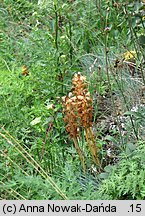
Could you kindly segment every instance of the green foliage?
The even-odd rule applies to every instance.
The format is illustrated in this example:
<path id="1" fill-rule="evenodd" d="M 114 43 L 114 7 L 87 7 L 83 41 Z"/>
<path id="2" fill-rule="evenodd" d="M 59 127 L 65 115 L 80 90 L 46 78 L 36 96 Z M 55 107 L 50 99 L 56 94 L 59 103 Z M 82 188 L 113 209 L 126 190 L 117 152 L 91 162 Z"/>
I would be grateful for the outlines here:
<path id="1" fill-rule="evenodd" d="M 22 0 L 2 0 L 0 8 L 0 52 L 1 56 L 0 63 L 0 168 L 0 195 L 2 199 L 63 199 L 67 198 L 74 199 L 144 199 L 145 195 L 144 180 L 144 142 L 144 108 L 144 68 L 144 5 L 139 1 L 133 2 L 120 0 L 119 3 L 113 1 L 67 0 L 63 1 L 51 0 L 28 1 Z M 100 174 L 96 173 L 96 168 L 88 155 L 88 151 L 82 131 L 82 140 L 79 144 L 85 152 L 88 170 L 84 175 L 82 171 L 79 159 L 72 142 L 66 133 L 61 103 L 61 97 L 71 91 L 71 80 L 74 73 L 79 71 L 86 76 L 93 101 L 94 112 L 93 121 L 93 130 L 96 137 L 96 144 L 100 149 L 99 155 L 102 167 Z M 122 63 L 122 54 L 130 50 L 135 50 L 137 54 L 136 65 L 133 77 L 130 66 L 122 64 L 120 68 L 113 65 L 117 59 Z M 28 69 L 28 75 L 23 74 L 23 65 Z M 102 178 L 106 178 L 101 185 Z M 138 145 L 138 139 L 142 140 Z"/>
<path id="2" fill-rule="evenodd" d="M 145 196 L 145 143 L 141 142 L 139 142 L 137 148 L 131 154 L 127 155 L 121 156 L 121 160 L 111 171 L 105 180 L 103 180 L 98 192 L 101 199 L 131 199 L 144 200 Z"/>

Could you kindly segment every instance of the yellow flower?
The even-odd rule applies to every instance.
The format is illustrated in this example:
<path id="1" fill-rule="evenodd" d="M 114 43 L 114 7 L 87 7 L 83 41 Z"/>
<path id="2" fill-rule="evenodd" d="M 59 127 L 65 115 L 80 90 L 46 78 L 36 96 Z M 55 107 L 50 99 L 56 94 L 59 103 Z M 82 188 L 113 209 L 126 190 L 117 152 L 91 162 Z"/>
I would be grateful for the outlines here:
<path id="1" fill-rule="evenodd" d="M 132 60 L 136 59 L 137 55 L 135 51 L 128 51 L 123 54 L 125 60 L 128 61 L 128 60 Z"/>

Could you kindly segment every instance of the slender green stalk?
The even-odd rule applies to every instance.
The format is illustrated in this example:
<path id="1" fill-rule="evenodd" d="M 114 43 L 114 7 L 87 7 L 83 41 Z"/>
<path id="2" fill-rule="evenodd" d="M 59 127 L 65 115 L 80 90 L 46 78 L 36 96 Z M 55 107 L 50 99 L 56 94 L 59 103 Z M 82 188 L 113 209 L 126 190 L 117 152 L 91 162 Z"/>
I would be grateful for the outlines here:
<path id="1" fill-rule="evenodd" d="M 72 41 L 72 28 L 70 18 L 69 20 L 69 38 L 70 44 L 69 42 L 70 46 L 69 52 L 70 60 L 70 64 L 72 67 L 73 59 L 73 54 Z"/>
<path id="2" fill-rule="evenodd" d="M 58 50 L 58 11 L 56 3 L 54 3 L 55 19 L 55 45 L 57 52 Z"/>
<path id="3" fill-rule="evenodd" d="M 59 36 L 59 16 L 60 16 L 57 2 L 55 2 L 54 5 L 55 21 L 55 42 L 56 54 L 56 58 L 55 56 L 56 60 L 56 69 L 57 75 L 59 80 L 63 83 L 63 75 L 61 70 L 60 69 L 60 59 L 59 44 L 58 40 Z M 64 87 L 62 83 L 61 88 L 62 93 L 63 95 L 63 91 Z"/>

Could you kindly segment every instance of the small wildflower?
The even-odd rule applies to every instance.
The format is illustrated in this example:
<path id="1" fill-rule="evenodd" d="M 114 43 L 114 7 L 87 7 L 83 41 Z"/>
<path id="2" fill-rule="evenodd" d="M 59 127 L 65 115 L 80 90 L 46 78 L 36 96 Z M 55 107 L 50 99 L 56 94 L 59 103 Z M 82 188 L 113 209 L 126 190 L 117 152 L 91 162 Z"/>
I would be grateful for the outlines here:
<path id="1" fill-rule="evenodd" d="M 133 112 L 137 112 L 138 110 L 138 106 L 136 105 L 137 106 L 132 107 L 131 111 Z"/>
<path id="2" fill-rule="evenodd" d="M 136 51 L 128 51 L 123 54 L 125 60 L 127 61 L 136 59 L 137 56 Z"/>
<path id="3" fill-rule="evenodd" d="M 56 107 L 52 104 L 48 104 L 46 107 L 48 110 L 53 109 Z"/>
<path id="4" fill-rule="evenodd" d="M 112 29 L 110 27 L 106 27 L 104 30 L 106 32 L 108 32 Z"/>

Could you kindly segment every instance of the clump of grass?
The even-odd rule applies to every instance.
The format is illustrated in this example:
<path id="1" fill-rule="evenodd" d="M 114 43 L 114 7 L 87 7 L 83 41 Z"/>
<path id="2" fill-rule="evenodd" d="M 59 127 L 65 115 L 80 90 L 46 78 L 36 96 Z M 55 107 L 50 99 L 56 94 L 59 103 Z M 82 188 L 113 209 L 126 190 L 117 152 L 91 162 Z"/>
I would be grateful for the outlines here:
<path id="1" fill-rule="evenodd" d="M 0 132 L 0 137 L 1 137 L 11 146 L 20 154 L 25 161 L 29 163 L 29 165 L 33 167 L 40 175 L 42 178 L 46 179 L 46 180 L 59 195 L 64 199 L 68 199 L 67 197 L 56 184 L 54 181 L 41 166 L 26 150 L 26 149 L 22 147 L 18 141 L 13 137 L 3 128 L 2 128 L 4 133 Z"/>

